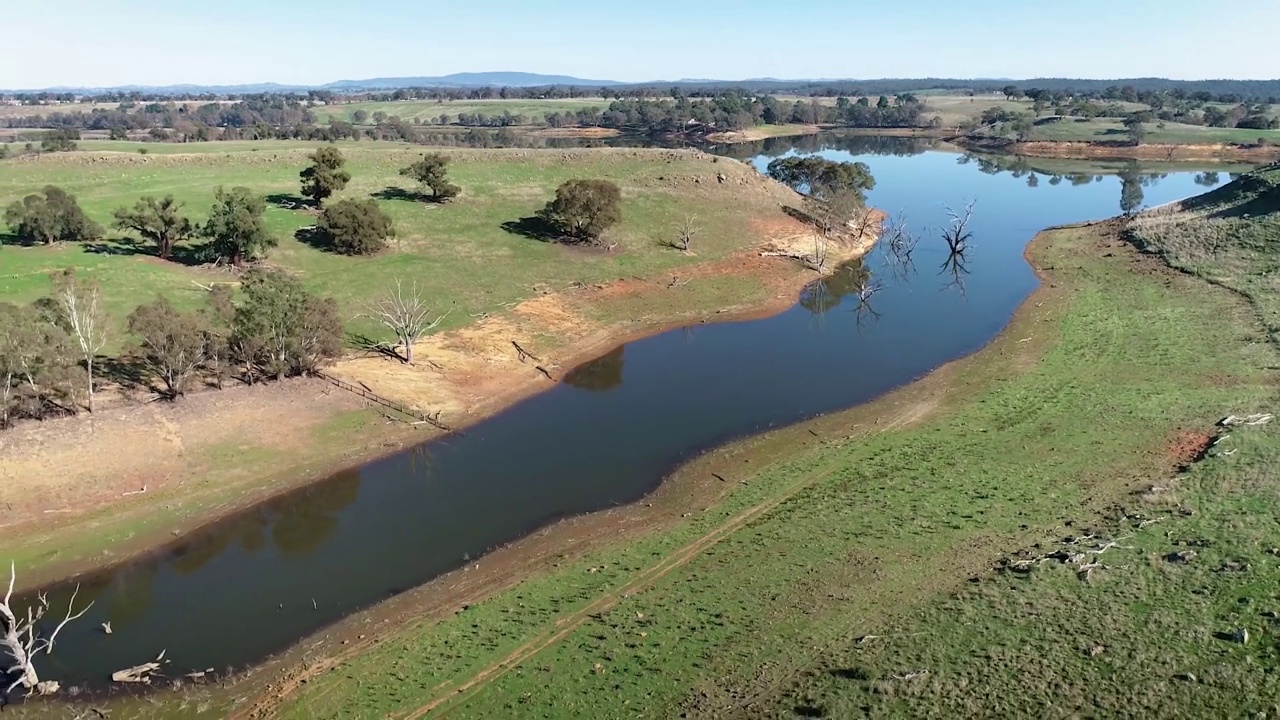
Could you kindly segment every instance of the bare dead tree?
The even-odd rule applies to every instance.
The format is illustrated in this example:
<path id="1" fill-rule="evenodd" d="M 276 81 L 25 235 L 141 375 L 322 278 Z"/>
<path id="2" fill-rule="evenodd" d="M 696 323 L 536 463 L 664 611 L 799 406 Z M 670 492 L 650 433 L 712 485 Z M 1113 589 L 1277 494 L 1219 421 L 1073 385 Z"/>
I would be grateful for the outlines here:
<path id="1" fill-rule="evenodd" d="M 886 240 L 894 258 L 901 261 L 910 261 L 919 240 L 909 231 L 906 219 L 904 214 L 900 213 L 896 217 L 885 222 L 882 229 L 882 238 Z"/>
<path id="2" fill-rule="evenodd" d="M 976 201 L 972 201 L 966 204 L 962 215 L 954 211 L 949 207 L 945 208 L 951 219 L 949 226 L 941 229 L 943 238 L 951 254 L 963 254 L 968 248 L 973 235 L 969 227 Z"/>
<path id="3" fill-rule="evenodd" d="M 94 387 L 93 378 L 95 357 L 107 344 L 107 318 L 99 286 L 95 283 L 82 281 L 76 278 L 72 271 L 66 271 L 54 276 L 55 298 L 61 312 L 61 320 L 78 346 L 85 361 L 88 378 L 88 411 L 93 413 Z"/>
<path id="4" fill-rule="evenodd" d="M 383 298 L 367 306 L 367 314 L 393 332 L 405 348 L 404 362 L 413 365 L 413 345 L 415 341 L 439 325 L 448 316 L 449 311 L 432 318 L 432 310 L 424 300 L 415 281 L 406 292 L 401 279 L 396 279 L 394 285 Z"/>
<path id="5" fill-rule="evenodd" d="M 676 240 L 672 245 L 685 252 L 690 252 L 693 239 L 701 230 L 696 224 L 697 220 L 697 215 L 691 215 L 686 217 L 682 224 L 677 227 L 676 234 Z"/>
<path id="6" fill-rule="evenodd" d="M 828 236 L 825 232 L 813 232 L 814 247 L 813 252 L 808 260 L 811 268 L 820 273 L 824 271 L 829 253 L 829 248 L 830 244 Z"/>
<path id="7" fill-rule="evenodd" d="M 0 651 L 4 652 L 6 664 L 0 668 L 0 677 L 11 681 L 3 690 L 6 700 L 19 685 L 28 693 L 48 694 L 57 690 L 57 683 L 42 683 L 39 679 L 34 663 L 40 653 L 51 654 L 58 634 L 67 624 L 82 617 L 93 606 L 92 601 L 77 613 L 74 608 L 79 589 L 78 584 L 72 595 L 64 618 L 46 638 L 37 634 L 37 624 L 42 620 L 49 609 L 48 598 L 43 594 L 38 595 L 37 604 L 26 609 L 25 618 L 21 621 L 12 608 L 12 596 L 16 580 L 16 568 L 11 561 L 9 585 L 4 600 L 0 605 Z"/>

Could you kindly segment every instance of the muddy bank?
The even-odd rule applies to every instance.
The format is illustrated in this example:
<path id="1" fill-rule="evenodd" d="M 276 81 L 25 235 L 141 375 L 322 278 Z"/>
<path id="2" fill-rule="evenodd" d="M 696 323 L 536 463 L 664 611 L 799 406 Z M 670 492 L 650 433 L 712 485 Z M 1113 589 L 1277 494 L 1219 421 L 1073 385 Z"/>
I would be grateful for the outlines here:
<path id="1" fill-rule="evenodd" d="M 948 142 L 968 150 L 1028 156 L 1069 159 L 1176 161 L 1219 161 L 1268 162 L 1280 158 L 1280 146 L 1245 146 L 1226 144 L 1175 145 L 1157 144 L 1134 145 L 1084 142 L 1017 142 L 1006 140 L 985 140 L 960 136 L 948 138 Z"/>

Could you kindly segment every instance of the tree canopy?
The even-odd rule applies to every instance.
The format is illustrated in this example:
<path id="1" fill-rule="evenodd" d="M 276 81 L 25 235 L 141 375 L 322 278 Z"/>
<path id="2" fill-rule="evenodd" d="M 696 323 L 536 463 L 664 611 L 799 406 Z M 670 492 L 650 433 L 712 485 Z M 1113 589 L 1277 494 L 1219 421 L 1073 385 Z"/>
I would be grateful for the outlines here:
<path id="1" fill-rule="evenodd" d="M 387 238 L 394 236 L 394 227 L 391 218 L 385 214 L 374 199 L 359 201 L 345 198 L 325 208 L 317 221 L 317 230 L 334 251 L 349 255 L 364 255 L 373 254 L 384 248 Z"/>
<path id="2" fill-rule="evenodd" d="M 266 228 L 263 217 L 266 208 L 265 201 L 246 187 L 234 187 L 229 190 L 219 187 L 215 194 L 215 203 L 210 211 L 208 220 L 200 229 L 201 234 L 210 240 L 210 248 L 217 257 L 229 260 L 238 267 L 248 260 L 262 259 L 270 247 L 275 247 L 278 241 Z"/>
<path id="3" fill-rule="evenodd" d="M 827 200 L 838 193 L 845 192 L 853 193 L 860 201 L 865 201 L 865 191 L 875 188 L 875 181 L 867 164 L 859 162 L 838 162 L 815 156 L 800 157 L 794 156 L 775 159 L 767 165 L 767 172 L 770 177 L 798 191 L 803 191 L 819 200 Z"/>
<path id="4" fill-rule="evenodd" d="M 592 242 L 597 241 L 608 228 L 622 220 L 621 192 L 618 186 L 611 181 L 595 179 L 575 179 L 564 182 L 557 190 L 555 198 L 539 212 L 539 216 L 566 237 L 574 240 Z"/>
<path id="5" fill-rule="evenodd" d="M 56 186 L 45 186 L 42 192 L 29 195 L 13 203 L 6 209 L 4 217 L 11 230 L 23 242 L 37 244 L 50 244 L 61 241 L 84 241 L 102 237 L 102 228 L 87 217 L 77 203 L 76 198 Z"/>
<path id="6" fill-rule="evenodd" d="M 122 230 L 131 230 L 156 244 L 158 256 L 167 259 L 171 257 L 175 245 L 190 236 L 196 229 L 190 220 L 181 214 L 183 203 L 174 200 L 171 194 L 159 200 L 149 196 L 143 197 L 131 208 L 119 208 L 114 211 L 115 227 Z"/>
<path id="7" fill-rule="evenodd" d="M 232 344 L 239 349 L 247 368 L 256 368 L 279 379 L 291 375 L 313 372 L 324 362 L 339 355 L 342 347 L 342 325 L 334 299 L 317 297 L 306 290 L 297 278 L 282 270 L 268 269 L 253 269 L 246 274 L 242 286 L 245 300 L 235 310 Z"/>
<path id="8" fill-rule="evenodd" d="M 128 317 L 128 329 L 139 341 L 139 353 L 152 373 L 163 382 L 163 396 L 175 400 L 185 394 L 191 379 L 206 358 L 206 330 L 202 315 L 194 313 L 183 313 L 175 309 L 166 297 L 157 297 L 155 301 L 137 307 Z"/>
<path id="9" fill-rule="evenodd" d="M 326 146 L 318 149 L 308 157 L 312 164 L 300 172 L 302 184 L 302 195 L 311 199 L 316 206 L 321 206 L 325 200 L 335 192 L 342 190 L 351 178 L 348 172 L 342 169 L 346 161 L 338 147 Z"/>
<path id="10" fill-rule="evenodd" d="M 437 202 L 447 200 L 457 196 L 460 192 L 460 187 L 450 182 L 447 176 L 447 166 L 450 160 L 448 156 L 441 153 L 430 153 L 425 155 L 419 160 L 400 170 L 400 175 L 412 178 L 424 188 L 430 190 L 432 199 Z"/>

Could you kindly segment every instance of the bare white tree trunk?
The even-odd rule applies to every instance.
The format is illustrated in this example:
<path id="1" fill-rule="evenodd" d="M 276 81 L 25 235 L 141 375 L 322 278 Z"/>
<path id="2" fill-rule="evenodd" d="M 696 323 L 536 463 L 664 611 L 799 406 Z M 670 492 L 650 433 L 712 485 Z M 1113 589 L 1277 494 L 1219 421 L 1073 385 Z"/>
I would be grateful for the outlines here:
<path id="1" fill-rule="evenodd" d="M 68 276 L 60 285 L 57 291 L 57 297 L 73 336 L 77 343 L 85 360 L 88 377 L 88 410 L 92 414 L 94 401 L 94 383 L 93 362 L 96 355 L 105 347 L 107 339 L 106 316 L 99 287 L 92 283 L 81 283 Z"/>
<path id="2" fill-rule="evenodd" d="M 439 325 L 447 317 L 448 312 L 431 319 L 431 309 L 424 300 L 415 282 L 406 292 L 401 279 L 396 279 L 394 285 L 383 298 L 367 306 L 367 314 L 393 332 L 405 349 L 405 363 L 412 365 L 414 361 L 413 352 L 414 342 Z"/>

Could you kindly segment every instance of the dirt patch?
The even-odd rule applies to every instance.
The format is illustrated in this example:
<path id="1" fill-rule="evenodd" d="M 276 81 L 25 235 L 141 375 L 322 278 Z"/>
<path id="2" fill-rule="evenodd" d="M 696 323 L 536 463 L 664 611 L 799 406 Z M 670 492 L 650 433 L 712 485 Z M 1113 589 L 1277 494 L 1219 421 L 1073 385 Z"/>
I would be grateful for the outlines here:
<path id="1" fill-rule="evenodd" d="M 546 128 L 530 131 L 528 135 L 533 137 L 556 138 L 572 138 L 595 139 L 611 138 L 621 136 L 622 132 L 614 128 L 592 127 L 567 127 L 565 128 Z"/>
<path id="2" fill-rule="evenodd" d="M 817 134 L 823 129 L 817 125 L 798 125 L 792 127 L 788 127 L 785 132 L 771 132 L 766 129 L 751 129 L 721 132 L 708 134 L 704 137 L 708 142 L 732 144 L 759 141 L 774 137 Z"/>
<path id="3" fill-rule="evenodd" d="M 1204 160 L 1212 161 L 1231 160 L 1250 162 L 1267 162 L 1280 158 L 1280 146 L 1242 146 L 1226 144 L 1172 145 L 1160 144 L 1149 144 L 1138 146 L 1083 142 L 1049 142 L 1045 141 L 1006 143 L 995 145 L 955 137 L 951 142 L 965 148 L 991 151 L 1026 156 L 1072 159 L 1130 159 L 1160 161 L 1181 161 Z"/>
<path id="4" fill-rule="evenodd" d="M 1194 463 L 1205 457 L 1206 453 L 1213 444 L 1214 440 L 1213 436 L 1204 432 L 1185 430 L 1179 432 L 1167 446 L 1167 453 L 1174 462 L 1178 471 L 1184 470 Z"/>

